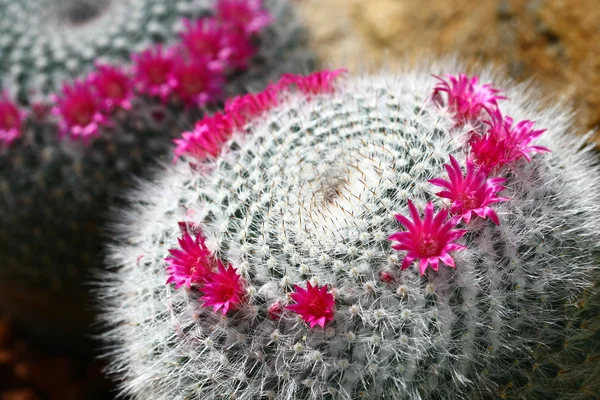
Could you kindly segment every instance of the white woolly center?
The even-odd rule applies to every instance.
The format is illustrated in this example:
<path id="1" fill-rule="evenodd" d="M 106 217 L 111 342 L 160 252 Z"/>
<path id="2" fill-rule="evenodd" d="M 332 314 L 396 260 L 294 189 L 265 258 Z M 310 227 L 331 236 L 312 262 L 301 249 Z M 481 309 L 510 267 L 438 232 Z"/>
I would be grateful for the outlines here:
<path id="1" fill-rule="evenodd" d="M 370 211 L 365 205 L 369 205 L 369 200 L 382 179 L 382 169 L 390 165 L 376 164 L 375 160 L 366 158 L 363 154 L 369 154 L 370 150 L 368 144 L 360 155 L 360 149 L 350 149 L 330 148 L 327 154 L 312 152 L 312 156 L 299 165 L 300 169 L 298 176 L 292 176 L 291 191 L 298 193 L 298 201 L 293 203 L 285 213 L 289 216 L 298 215 L 305 230 L 312 238 L 319 238 L 327 234 L 336 236 L 345 235 L 351 229 L 356 229 L 357 222 L 363 214 Z"/>

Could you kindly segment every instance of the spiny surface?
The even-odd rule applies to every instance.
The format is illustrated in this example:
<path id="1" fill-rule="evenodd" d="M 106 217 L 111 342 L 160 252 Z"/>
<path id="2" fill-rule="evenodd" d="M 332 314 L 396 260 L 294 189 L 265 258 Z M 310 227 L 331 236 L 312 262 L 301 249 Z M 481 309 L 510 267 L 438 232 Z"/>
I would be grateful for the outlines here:
<path id="1" fill-rule="evenodd" d="M 455 128 L 451 112 L 429 101 L 436 81 L 430 73 L 455 72 L 452 66 L 443 66 L 346 80 L 337 86 L 335 94 L 310 96 L 292 95 L 281 105 L 233 136 L 219 157 L 197 168 L 182 161 L 130 196 L 135 206 L 119 214 L 120 243 L 111 247 L 109 261 L 116 267 L 99 290 L 105 309 L 104 320 L 114 328 L 104 336 L 111 346 L 112 371 L 123 378 L 122 391 L 140 399 L 277 398 L 463 399 L 509 397 L 537 398 L 584 398 L 597 387 L 597 295 L 588 293 L 598 273 L 600 174 L 588 150 L 581 150 L 582 140 L 570 135 L 569 118 L 559 107 L 538 111 L 531 91 L 510 86 L 503 110 L 517 120 L 532 119 L 549 131 L 537 142 L 553 152 L 535 155 L 531 163 L 519 162 L 510 172 L 504 185 L 510 201 L 494 204 L 501 225 L 478 220 L 460 242 L 469 249 L 455 253 L 456 269 L 441 268 L 421 276 L 414 268 L 399 272 L 399 256 L 386 238 L 399 228 L 393 214 L 407 214 L 408 198 L 422 210 L 428 201 L 443 205 L 428 180 L 440 176 L 450 153 L 464 165 L 464 139 L 470 127 Z M 198 289 L 178 290 L 167 284 L 166 259 L 180 236 L 179 220 L 200 226 L 209 249 L 219 258 L 232 264 L 247 284 L 247 301 L 226 318 L 202 306 Z M 304 287 L 306 281 L 331 287 L 337 307 L 332 321 L 322 329 L 310 329 L 297 314 L 277 308 L 290 303 L 295 284 Z"/>
<path id="2" fill-rule="evenodd" d="M 25 103 L 33 92 L 43 94 L 60 89 L 63 80 L 83 75 L 91 70 L 94 62 L 101 58 L 111 62 L 122 62 L 128 60 L 130 53 L 142 49 L 155 42 L 171 41 L 177 37 L 181 17 L 196 17 L 211 10 L 212 0 L 197 2 L 190 0 L 179 0 L 175 2 L 160 0 L 1 0 L 0 7 L 3 11 L 0 15 L 0 51 L 3 55 L 0 65 L 1 87 L 17 94 Z"/>
<path id="3" fill-rule="evenodd" d="M 91 268 L 101 267 L 98 259 L 104 234 L 103 226 L 108 209 L 118 203 L 119 194 L 131 185 L 132 179 L 169 152 L 172 138 L 189 127 L 201 116 L 201 110 L 184 108 L 175 104 L 165 104 L 138 95 L 129 111 L 119 110 L 112 117 L 112 126 L 105 129 L 87 146 L 67 139 L 61 140 L 54 124 L 46 118 L 41 121 L 35 120 L 23 127 L 23 138 L 11 148 L 0 150 L 0 253 L 4 256 L 0 265 L 0 296 L 6 312 L 21 325 L 27 325 L 27 330 L 47 340 L 65 342 L 64 332 L 79 332 L 87 328 L 92 306 L 86 303 Z M 224 89 L 227 95 L 262 89 L 266 83 L 291 70 L 299 72 L 311 66 L 311 58 L 301 26 L 295 17 L 292 5 L 286 0 L 265 0 L 264 7 L 273 17 L 272 23 L 256 35 L 258 53 L 253 57 L 247 70 L 235 73 L 228 81 Z M 160 28 L 171 33 L 171 22 L 179 21 L 180 16 L 192 10 L 194 15 L 208 13 L 214 6 L 214 1 L 190 2 L 186 0 L 176 3 L 153 0 L 102 1 L 93 3 L 81 1 L 66 3 L 108 8 L 89 29 L 114 32 L 107 24 L 117 30 L 115 41 L 131 40 L 131 45 L 142 43 L 137 36 L 148 33 L 135 22 L 161 22 Z M 81 45 L 68 47 L 69 51 L 93 51 L 86 65 L 92 68 L 92 60 L 101 54 L 114 55 L 116 60 L 129 60 L 130 45 L 122 48 L 110 40 L 97 49 L 92 44 L 104 38 L 72 34 L 69 27 L 40 24 L 30 29 L 57 29 L 56 32 L 31 36 L 29 31 L 22 34 L 44 43 L 48 40 L 65 40 L 63 33 Z M 35 1 L 0 4 L 8 13 L 0 13 L 0 25 L 4 30 L 19 29 L 23 19 L 35 19 L 51 24 L 41 17 L 63 8 L 63 2 Z M 0 75 L 4 76 L 2 68 L 13 61 L 10 51 L 0 62 Z M 132 36 L 118 34 L 132 23 Z M 51 67 L 64 72 L 64 66 L 57 61 Z M 68 70 L 70 78 L 86 70 Z M 10 40 L 8 46 L 18 46 L 21 41 Z M 117 10 L 120 17 L 111 20 Z M 157 21 L 145 14 L 157 15 Z M 68 339 L 68 345 L 77 341 Z M 151 33 L 146 39 L 153 40 Z"/>
<path id="4" fill-rule="evenodd" d="M 183 29 L 182 17 L 195 18 L 213 13 L 215 0 L 96 0 L 0 0 L 0 54 L 0 89 L 8 90 L 24 104 L 30 104 L 33 95 L 40 97 L 59 90 L 64 80 L 82 76 L 92 70 L 94 62 L 99 61 L 116 64 L 128 61 L 130 54 L 144 49 L 154 43 L 172 43 Z M 303 39 L 304 34 L 298 28 L 298 24 L 289 19 L 285 24 L 269 28 L 283 34 L 277 38 L 270 36 L 273 32 L 264 36 L 265 45 L 260 54 L 261 63 L 285 62 L 287 67 L 294 67 L 294 52 L 298 50 L 294 43 Z M 274 18 L 290 18 L 290 8 L 286 1 L 266 0 L 267 5 Z M 260 76 L 265 73 L 254 70 L 253 74 Z M 249 81 L 245 80 L 239 83 L 247 85 Z"/>

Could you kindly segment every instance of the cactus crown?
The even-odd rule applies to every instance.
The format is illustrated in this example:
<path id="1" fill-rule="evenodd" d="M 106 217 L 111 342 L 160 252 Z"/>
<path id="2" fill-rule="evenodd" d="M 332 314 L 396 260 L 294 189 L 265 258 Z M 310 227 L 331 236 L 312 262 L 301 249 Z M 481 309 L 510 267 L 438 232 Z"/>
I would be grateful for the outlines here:
<path id="1" fill-rule="evenodd" d="M 123 391 L 139 398 L 167 399 L 176 398 L 375 398 L 473 398 L 520 392 L 530 399 L 542 395 L 582 393 L 581 376 L 590 377 L 595 369 L 593 357 L 582 361 L 567 344 L 591 339 L 590 314 L 579 318 L 572 301 L 591 285 L 597 267 L 599 178 L 595 161 L 568 132 L 568 117 L 557 108 L 538 111 L 528 89 L 509 87 L 501 110 L 518 121 L 531 118 L 549 131 L 535 143 L 551 151 L 526 146 L 535 134 L 520 142 L 523 157 L 504 152 L 490 170 L 505 162 L 504 176 L 486 189 L 510 197 L 485 203 L 451 251 L 456 268 L 436 268 L 423 274 L 410 268 L 399 271 L 400 257 L 387 237 L 400 229 L 393 214 L 409 215 L 409 204 L 414 204 L 413 223 L 419 217 L 417 209 L 452 207 L 435 194 L 434 184 L 441 184 L 440 174 L 451 155 L 459 164 L 467 165 L 465 148 L 472 131 L 489 132 L 480 120 L 468 118 L 457 125 L 456 115 L 466 108 L 435 102 L 432 69 L 343 79 L 328 91 L 297 89 L 280 93 L 275 106 L 222 132 L 223 124 L 211 126 L 218 135 L 218 151 L 188 151 L 203 161 L 185 158 L 130 196 L 136 207 L 120 214 L 121 243 L 110 248 L 109 261 L 120 268 L 108 275 L 100 294 L 106 308 L 104 319 L 114 327 L 104 338 L 114 344 L 112 372 L 124 374 Z M 181 267 L 198 231 L 202 234 L 198 249 L 212 253 L 216 259 L 194 262 L 214 272 L 175 285 L 165 285 Z M 480 217 L 492 215 L 484 208 L 491 204 L 500 225 Z M 202 146 L 205 138 L 200 134 L 181 139 Z M 223 294 L 214 290 L 227 286 L 236 290 Z M 232 267 L 215 267 L 218 258 Z"/>

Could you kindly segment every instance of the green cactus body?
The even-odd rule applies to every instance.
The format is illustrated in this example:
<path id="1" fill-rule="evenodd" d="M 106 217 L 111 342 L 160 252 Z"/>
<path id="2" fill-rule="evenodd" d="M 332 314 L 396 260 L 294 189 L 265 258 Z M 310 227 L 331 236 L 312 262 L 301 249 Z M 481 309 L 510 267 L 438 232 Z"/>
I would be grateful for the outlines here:
<path id="1" fill-rule="evenodd" d="M 534 119 L 537 126 L 549 129 L 536 143 L 552 150 L 511 166 L 504 194 L 512 200 L 494 205 L 501 222 L 498 227 L 487 220 L 474 220 L 461 242 L 468 249 L 454 253 L 457 269 L 441 267 L 422 276 L 415 269 L 399 270 L 400 253 L 390 248 L 388 236 L 399 229 L 393 214 L 406 214 L 408 198 L 421 208 L 429 201 L 443 205 L 429 179 L 442 175 L 449 154 L 464 162 L 464 137 L 473 126 L 456 127 L 449 111 L 432 103 L 433 73 L 455 71 L 455 65 L 437 65 L 400 73 L 348 78 L 338 82 L 335 93 L 309 96 L 291 93 L 278 106 L 233 135 L 218 158 L 192 168 L 183 160 L 129 196 L 135 205 L 117 215 L 119 242 L 109 249 L 109 262 L 117 268 L 106 276 L 98 295 L 105 306 L 104 321 L 113 328 L 103 337 L 111 345 L 112 371 L 123 379 L 122 391 L 139 399 L 309 399 L 474 399 L 478 398 L 587 399 L 598 387 L 598 303 L 593 282 L 598 273 L 599 170 L 583 139 L 571 135 L 569 116 L 558 107 L 539 111 L 531 89 L 495 82 L 510 98 L 500 108 L 516 119 Z M 178 221 L 186 221 L 202 229 L 209 249 L 219 258 L 235 267 L 246 283 L 247 298 L 238 309 L 224 316 L 202 306 L 198 288 L 176 290 L 166 283 L 165 259 L 181 234 Z M 308 282 L 330 286 L 335 298 L 335 316 L 324 328 L 309 328 L 297 315 L 286 309 L 277 321 L 268 317 L 271 304 L 289 304 L 293 286 Z M 393 281 L 381 282 L 381 270 L 393 275 Z"/>
<path id="2" fill-rule="evenodd" d="M 12 147 L 0 150 L 0 252 L 3 256 L 0 266 L 0 304 L 4 312 L 28 332 L 56 345 L 88 347 L 79 340 L 92 320 L 92 308 L 87 300 L 92 271 L 101 267 L 101 243 L 104 238 L 105 218 L 110 208 L 120 204 L 119 195 L 146 168 L 158 161 L 167 164 L 171 162 L 172 139 L 178 134 L 191 128 L 204 110 L 185 108 L 176 104 L 164 104 L 155 99 L 137 97 L 130 111 L 118 110 L 113 123 L 88 145 L 67 139 L 59 139 L 56 126 L 48 116 L 40 120 L 30 119 L 25 126 L 22 139 Z M 150 42 L 175 40 L 181 16 L 209 14 L 214 1 L 107 1 L 63 1 L 10 2 L 0 20 L 0 45 L 7 56 L 0 59 L 0 73 L 9 89 L 25 94 L 42 75 L 47 84 L 40 93 L 57 90 L 61 78 L 82 76 L 93 67 L 92 62 L 102 56 L 113 62 L 128 60 L 131 52 Z M 247 69 L 229 78 L 225 88 L 227 94 L 258 90 L 284 72 L 310 68 L 312 59 L 305 45 L 305 36 L 288 1 L 270 0 L 263 3 L 273 17 L 273 22 L 256 36 L 258 51 Z M 46 17 L 72 9 L 83 16 L 89 7 L 89 28 L 85 27 L 87 20 L 77 22 L 83 26 L 63 27 L 55 21 L 46 21 Z M 38 68 L 28 58 L 42 51 L 47 51 L 48 62 Z M 32 32 L 16 31 L 27 21 L 38 24 Z M 51 47 L 55 41 L 64 47 L 61 53 Z M 77 68 L 69 69 L 69 60 L 77 60 Z M 18 79 L 14 78 L 13 70 L 19 70 Z M 103 34 L 91 38 L 99 29 Z M 23 58 L 15 59 L 18 50 Z"/>

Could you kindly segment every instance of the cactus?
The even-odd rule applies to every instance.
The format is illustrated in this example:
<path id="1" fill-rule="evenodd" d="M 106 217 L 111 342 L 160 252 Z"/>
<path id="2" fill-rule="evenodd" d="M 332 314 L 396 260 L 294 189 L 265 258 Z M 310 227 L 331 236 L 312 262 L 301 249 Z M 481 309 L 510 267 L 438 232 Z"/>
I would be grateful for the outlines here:
<path id="1" fill-rule="evenodd" d="M 85 332 L 92 318 L 92 310 L 87 301 L 87 285 L 93 269 L 100 266 L 98 259 L 103 238 L 105 216 L 111 206 L 122 203 L 118 195 L 147 167 L 166 156 L 174 136 L 187 128 L 208 109 L 218 107 L 221 96 L 253 90 L 261 90 L 267 82 L 288 70 L 303 70 L 310 67 L 311 57 L 305 46 L 304 34 L 288 1 L 270 0 L 250 2 L 255 6 L 264 9 L 271 18 L 251 33 L 254 55 L 244 67 L 207 71 L 207 77 L 217 76 L 215 91 L 207 101 L 201 102 L 195 97 L 183 97 L 185 87 L 169 87 L 171 96 L 158 99 L 135 82 L 122 85 L 122 93 L 136 91 L 134 95 L 100 104 L 96 98 L 105 98 L 111 87 L 109 80 L 129 69 L 130 52 L 149 42 L 162 40 L 175 45 L 175 24 L 184 26 L 178 17 L 185 15 L 214 15 L 217 4 L 236 4 L 235 0 L 190 2 L 186 0 L 174 3 L 155 0 L 107 1 L 69 1 L 10 2 L 0 19 L 2 47 L 10 48 L 0 62 L 0 75 L 8 79 L 5 98 L 17 92 L 23 97 L 42 74 L 47 86 L 20 102 L 29 105 L 27 118 L 19 121 L 20 135 L 0 135 L 0 252 L 4 256 L 0 265 L 0 302 L 5 313 L 28 332 L 52 343 L 88 349 L 88 344 L 74 339 L 73 334 Z M 55 45 L 63 50 L 48 51 L 46 66 L 39 68 L 23 59 Z M 57 26 L 53 17 L 63 16 L 62 12 L 73 12 L 84 19 L 75 26 Z M 179 83 L 185 80 L 188 67 L 204 66 L 203 60 L 177 63 Z M 79 126 L 81 112 L 94 109 L 93 121 Z M 36 27 L 33 31 L 15 32 L 28 21 Z M 62 82 L 61 93 L 57 85 L 65 73 L 79 79 Z M 93 66 L 101 55 L 113 63 Z M 86 9 L 98 11 L 88 20 L 83 17 Z M 3 117 L 14 110 L 12 105 L 0 109 Z M 10 80 L 12 70 L 20 71 L 16 84 Z M 54 115 L 49 115 L 48 108 L 52 103 L 52 98 Z M 75 61 L 76 69 L 69 68 L 70 61 Z M 36 37 L 38 29 L 46 33 Z"/>
<path id="2" fill-rule="evenodd" d="M 122 380 L 122 393 L 137 399 L 309 399 L 482 399 L 487 398 L 584 399 L 598 392 L 598 369 L 598 261 L 600 172 L 585 139 L 573 135 L 569 115 L 560 105 L 539 109 L 534 89 L 496 80 L 509 100 L 499 102 L 499 109 L 518 120 L 531 119 L 547 131 L 531 146 L 524 146 L 542 133 L 523 123 L 521 157 L 505 157 L 502 178 L 493 182 L 486 205 L 459 223 L 467 230 L 452 235 L 457 244 L 443 261 L 420 273 L 410 262 L 400 270 L 401 254 L 387 238 L 402 229 L 393 215 L 408 215 L 408 206 L 424 210 L 446 205 L 429 181 L 439 184 L 449 156 L 464 164 L 468 136 L 489 128 L 476 118 L 503 98 L 490 89 L 492 99 L 457 123 L 456 115 L 466 109 L 437 99 L 444 94 L 430 74 L 460 70 L 451 62 L 402 71 L 339 79 L 331 90 L 313 90 L 300 84 L 285 87 L 245 124 L 235 124 L 230 136 L 221 132 L 227 113 L 198 124 L 196 136 L 186 132 L 177 149 L 182 159 L 129 194 L 134 205 L 114 215 L 116 240 L 108 251 L 108 262 L 115 268 L 105 274 L 97 294 L 105 309 L 101 319 L 111 327 L 104 336 L 112 362 L 110 370 Z M 201 141 L 205 126 L 212 126 L 215 142 Z M 495 78 L 488 72 L 482 73 L 484 82 Z"/>
<path id="3" fill-rule="evenodd" d="M 5 89 L 24 104 L 60 89 L 64 80 L 84 75 L 92 70 L 95 61 L 118 64 L 128 60 L 131 53 L 143 50 L 153 43 L 170 43 L 176 40 L 182 28 L 181 17 L 194 18 L 211 14 L 216 0 L 180 0 L 174 1 L 154 0 L 1 0 L 0 7 L 3 11 L 0 15 L 0 90 Z M 249 72 L 248 78 L 240 77 L 240 84 L 246 88 L 266 72 L 259 64 L 269 63 L 274 64 L 272 60 L 283 61 L 291 68 L 281 70 L 296 70 L 297 42 L 304 40 L 287 1 L 267 0 L 268 6 L 278 22 L 262 39 L 265 43 L 255 64 L 256 70 Z"/>
<path id="4" fill-rule="evenodd" d="M 3 0 L 0 5 L 3 11 L 0 17 L 0 51 L 3 55 L 0 65 L 1 88 L 8 89 L 24 103 L 29 103 L 32 93 L 40 95 L 59 90 L 64 80 L 73 76 L 81 76 L 93 69 L 93 62 L 101 57 L 108 61 L 117 63 L 127 60 L 132 52 L 140 50 L 155 42 L 173 41 L 177 36 L 181 17 L 195 17 L 207 12 L 209 1 L 200 7 L 190 0 L 181 0 L 173 4 L 160 0 L 128 0 L 124 1 L 104 0 L 97 1 L 85 0 Z"/>

